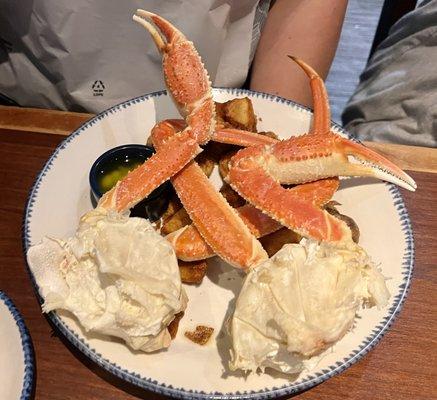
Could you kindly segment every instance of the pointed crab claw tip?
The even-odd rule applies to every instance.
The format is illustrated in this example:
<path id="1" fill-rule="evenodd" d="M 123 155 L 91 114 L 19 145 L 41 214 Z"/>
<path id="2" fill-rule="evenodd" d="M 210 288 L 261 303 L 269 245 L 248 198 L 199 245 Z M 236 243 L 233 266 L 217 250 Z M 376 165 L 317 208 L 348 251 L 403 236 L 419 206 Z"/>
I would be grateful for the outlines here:
<path id="1" fill-rule="evenodd" d="M 143 26 L 150 34 L 157 47 L 160 52 L 164 52 L 165 48 L 165 43 L 161 35 L 153 25 L 142 17 L 150 17 L 156 15 L 144 10 L 138 9 L 136 14 L 133 15 L 133 20 Z"/>
<path id="2" fill-rule="evenodd" d="M 302 60 L 299 58 L 295 56 L 289 55 L 286 56 L 295 62 L 304 69 L 309 68 L 307 64 Z"/>
<path id="3" fill-rule="evenodd" d="M 175 40 L 180 39 L 184 40 L 185 36 L 174 26 L 168 21 L 162 17 L 158 15 L 148 11 L 140 9 L 137 9 L 136 14 L 141 17 L 150 19 L 156 27 L 166 40 L 168 44 Z M 146 23 L 142 25 L 146 26 L 147 24 L 151 26 L 149 22 L 145 21 Z M 146 28 L 149 30 L 150 32 L 150 28 Z"/>
<path id="4" fill-rule="evenodd" d="M 135 13 L 142 17 L 152 18 L 153 17 L 157 15 L 155 14 L 150 12 L 142 9 L 137 9 Z"/>
<path id="5" fill-rule="evenodd" d="M 287 55 L 287 57 L 288 57 L 298 64 L 304 71 L 309 78 L 319 77 L 317 76 L 319 76 L 316 71 L 302 60 L 297 57 L 291 55 Z"/>
<path id="6" fill-rule="evenodd" d="M 390 182 L 411 191 L 415 191 L 417 187 L 416 183 L 410 176 L 389 160 L 363 145 L 346 139 L 342 139 L 343 148 L 346 154 L 352 158 L 351 163 L 360 165 L 363 168 L 371 171 L 371 175 L 379 179 Z"/>

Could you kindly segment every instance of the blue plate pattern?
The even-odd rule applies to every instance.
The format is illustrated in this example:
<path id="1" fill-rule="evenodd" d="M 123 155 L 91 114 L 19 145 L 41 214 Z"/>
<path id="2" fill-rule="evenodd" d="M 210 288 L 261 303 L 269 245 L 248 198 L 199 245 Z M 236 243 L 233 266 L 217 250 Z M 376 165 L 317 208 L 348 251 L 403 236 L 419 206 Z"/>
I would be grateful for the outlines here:
<path id="1" fill-rule="evenodd" d="M 101 367 L 115 376 L 144 389 L 175 398 L 188 399 L 218 399 L 222 400 L 239 399 L 270 399 L 282 396 L 294 394 L 311 388 L 340 373 L 358 361 L 376 346 L 393 323 L 400 311 L 408 293 L 412 277 L 414 261 L 414 242 L 410 218 L 401 194 L 399 190 L 395 185 L 386 183 L 396 209 L 404 236 L 405 250 L 401 267 L 403 282 L 398 287 L 397 293 L 392 293 L 392 303 L 387 314 L 375 327 L 370 335 L 347 357 L 322 371 L 280 387 L 266 388 L 262 390 L 227 393 L 198 391 L 188 390 L 181 387 L 177 388 L 127 370 L 105 358 L 93 349 L 73 331 L 69 329 L 59 316 L 54 311 L 47 314 L 51 321 L 77 349 Z M 64 140 L 57 148 L 38 175 L 29 195 L 25 211 L 23 225 L 23 247 L 25 254 L 30 246 L 29 237 L 29 222 L 32 215 L 32 208 L 42 180 L 51 167 L 60 152 L 73 140 L 97 122 L 134 104 L 143 102 L 156 97 L 167 96 L 166 90 L 145 95 L 120 103 L 97 115 L 84 124 Z M 276 96 L 244 89 L 216 88 L 215 91 L 232 95 L 246 95 L 253 98 L 260 98 L 287 105 L 293 109 L 312 111 L 292 101 Z M 339 125 L 332 121 L 333 128 L 343 136 L 355 141 L 360 142 L 348 133 Z M 28 265 L 27 267 L 41 305 L 43 301 L 38 292 L 38 287 Z"/>
<path id="2" fill-rule="evenodd" d="M 22 316 L 10 298 L 2 291 L 0 291 L 0 301 L 2 301 L 8 309 L 16 324 L 20 334 L 24 363 L 24 375 L 23 384 L 20 397 L 20 400 L 27 400 L 31 398 L 33 387 L 35 371 L 34 351 L 31 338 Z"/>

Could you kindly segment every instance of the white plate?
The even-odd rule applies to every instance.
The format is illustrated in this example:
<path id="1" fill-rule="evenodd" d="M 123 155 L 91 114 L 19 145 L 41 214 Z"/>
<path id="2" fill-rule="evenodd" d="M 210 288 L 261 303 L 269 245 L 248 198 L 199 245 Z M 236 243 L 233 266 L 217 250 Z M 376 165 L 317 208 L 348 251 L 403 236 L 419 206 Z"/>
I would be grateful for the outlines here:
<path id="1" fill-rule="evenodd" d="M 341 211 L 354 218 L 361 230 L 361 244 L 381 267 L 391 294 L 389 305 L 383 310 L 370 309 L 363 312 L 356 325 L 314 369 L 291 378 L 277 373 L 254 375 L 245 378 L 242 374 L 229 372 L 227 368 L 229 345 L 223 325 L 226 316 L 230 313 L 242 282 L 242 276 L 233 268 L 217 259 L 213 259 L 206 278 L 200 286 L 186 286 L 189 299 L 187 311 L 179 326 L 179 333 L 168 350 L 152 354 L 134 353 L 117 340 L 84 333 L 74 318 L 65 313 L 50 313 L 50 318 L 72 344 L 88 357 L 113 374 L 136 385 L 157 392 L 180 398 L 270 398 L 307 389 L 340 372 L 358 360 L 378 342 L 397 314 L 407 293 L 413 266 L 413 240 L 409 218 L 398 189 L 392 185 L 367 179 L 350 179 L 343 182 L 334 198 L 342 204 Z M 25 248 L 40 241 L 44 235 L 66 237 L 74 233 L 80 216 L 92 208 L 87 174 L 95 159 L 105 151 L 116 146 L 129 143 L 143 144 L 156 121 L 179 116 L 169 98 L 163 91 L 127 101 L 100 114 L 85 124 L 63 142 L 48 161 L 31 191 L 25 216 L 24 235 Z M 247 96 L 252 99 L 256 113 L 260 117 L 259 130 L 272 130 L 284 138 L 306 132 L 310 124 L 311 112 L 289 101 L 272 96 L 237 89 L 214 89 L 214 97 L 218 101 Z M 215 328 L 214 337 L 207 346 L 202 347 L 191 342 L 181 333 L 201 323 Z M 216 171 L 211 179 L 218 187 L 220 179 Z M 345 134 L 340 127 L 335 125 L 333 130 Z"/>
<path id="2" fill-rule="evenodd" d="M 25 400 L 30 399 L 33 387 L 34 373 L 34 357 L 31 339 L 22 317 L 9 297 L 4 292 L 0 291 L 0 398 L 3 400 Z"/>

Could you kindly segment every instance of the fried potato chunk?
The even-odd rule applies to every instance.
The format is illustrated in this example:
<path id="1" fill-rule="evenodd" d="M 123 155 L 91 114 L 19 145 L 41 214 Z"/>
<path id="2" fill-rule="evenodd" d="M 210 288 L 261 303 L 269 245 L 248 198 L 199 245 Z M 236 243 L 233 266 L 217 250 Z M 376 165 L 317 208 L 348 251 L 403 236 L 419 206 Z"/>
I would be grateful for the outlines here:
<path id="1" fill-rule="evenodd" d="M 279 138 L 277 134 L 271 131 L 266 131 L 264 132 L 257 132 L 261 135 L 267 136 L 274 139 L 279 140 Z"/>
<path id="2" fill-rule="evenodd" d="M 203 260 L 188 262 L 178 260 L 179 269 L 181 277 L 182 283 L 195 284 L 200 284 L 206 274 L 207 268 L 207 261 Z"/>
<path id="3" fill-rule="evenodd" d="M 186 331 L 184 334 L 186 337 L 195 343 L 200 345 L 204 345 L 208 342 L 214 331 L 214 328 L 202 325 L 197 325 L 195 331 Z"/>
<path id="4" fill-rule="evenodd" d="M 180 313 L 176 314 L 174 318 L 170 323 L 167 328 L 171 337 L 171 339 L 175 339 L 178 329 L 180 320 L 181 320 L 184 315 L 184 313 L 182 310 Z"/>
<path id="5" fill-rule="evenodd" d="M 191 220 L 185 209 L 181 208 L 169 218 L 165 220 L 161 229 L 161 234 L 166 235 L 179 229 L 187 225 L 191 224 Z"/>
<path id="6" fill-rule="evenodd" d="M 177 195 L 174 193 L 171 197 L 168 205 L 166 211 L 162 214 L 161 219 L 164 221 L 166 221 L 172 216 L 179 210 L 182 208 L 182 204 L 179 199 Z"/>
<path id="7" fill-rule="evenodd" d="M 152 147 L 154 147 L 152 139 L 152 138 L 151 134 L 147 139 L 146 145 Z"/>
<path id="8" fill-rule="evenodd" d="M 215 102 L 216 120 L 216 124 L 217 128 L 228 127 L 229 127 L 229 125 L 225 120 L 225 103 L 223 103 Z"/>
<path id="9" fill-rule="evenodd" d="M 224 103 L 223 108 L 224 120 L 229 123 L 234 127 L 238 129 L 241 129 L 253 132 L 257 132 L 256 128 L 257 120 L 253 107 L 251 100 L 247 97 L 241 98 L 234 99 Z"/>
<path id="10" fill-rule="evenodd" d="M 220 192 L 227 201 L 233 208 L 237 208 L 243 206 L 246 202 L 239 194 L 232 189 L 230 185 L 224 183 L 220 190 Z"/>
<path id="11" fill-rule="evenodd" d="M 215 164 L 216 164 L 214 159 L 212 155 L 208 154 L 208 152 L 204 151 L 198 155 L 195 159 L 195 160 L 198 164 L 207 177 L 210 177 L 213 171 Z"/>
<path id="12" fill-rule="evenodd" d="M 259 239 L 263 247 L 267 252 L 269 257 L 271 257 L 282 248 L 285 244 L 292 243 L 299 243 L 302 237 L 299 234 L 284 227 L 275 232 L 274 232 Z"/>
<path id="13" fill-rule="evenodd" d="M 229 152 L 222 156 L 219 162 L 219 173 L 222 179 L 224 180 L 228 174 L 229 172 L 229 164 L 231 159 L 238 151 L 239 150 L 234 150 Z"/>
<path id="14" fill-rule="evenodd" d="M 216 114 L 216 129 L 225 128 L 234 128 L 256 132 L 256 118 L 251 101 L 248 97 L 240 99 L 241 98 L 234 99 L 224 103 L 215 102 Z M 224 154 L 237 148 L 234 145 L 226 144 L 210 141 L 204 148 L 204 152 L 211 158 L 218 163 Z"/>

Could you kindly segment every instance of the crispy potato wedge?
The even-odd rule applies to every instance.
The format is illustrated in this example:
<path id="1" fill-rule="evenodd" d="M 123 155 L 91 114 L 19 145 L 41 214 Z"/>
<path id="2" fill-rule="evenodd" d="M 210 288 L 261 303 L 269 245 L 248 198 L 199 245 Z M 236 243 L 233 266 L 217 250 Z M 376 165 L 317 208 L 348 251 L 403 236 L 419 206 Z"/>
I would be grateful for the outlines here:
<path id="1" fill-rule="evenodd" d="M 239 147 L 233 145 L 227 144 L 211 141 L 210 141 L 202 148 L 204 149 L 202 153 L 201 154 L 205 153 L 207 157 L 211 159 L 216 163 L 220 162 L 219 161 L 223 156 L 225 154 L 232 150 L 236 149 Z"/>
<path id="2" fill-rule="evenodd" d="M 147 139 L 146 145 L 149 146 L 154 147 L 152 140 L 152 136 L 150 135 Z"/>
<path id="3" fill-rule="evenodd" d="M 256 128 L 257 120 L 253 107 L 251 100 L 247 97 L 243 98 L 239 98 L 231 100 L 225 103 L 223 107 L 224 116 L 224 120 L 229 123 L 234 127 L 238 129 L 249 130 L 247 131 L 256 132 Z"/>
<path id="4" fill-rule="evenodd" d="M 201 283 L 203 279 L 206 274 L 207 268 L 207 264 L 206 260 L 202 260 L 189 262 L 178 260 L 179 269 L 181 277 L 183 283 L 193 284 L 197 284 Z"/>
<path id="5" fill-rule="evenodd" d="M 271 131 L 266 131 L 264 132 L 257 132 L 261 135 L 267 136 L 277 140 L 279 140 L 279 138 L 277 134 Z"/>
<path id="6" fill-rule="evenodd" d="M 204 151 L 198 155 L 195 159 L 195 160 L 201 168 L 207 177 L 210 177 L 213 171 L 215 165 L 215 161 L 211 155 Z"/>
<path id="7" fill-rule="evenodd" d="M 251 101 L 247 98 L 243 99 L 234 99 L 224 103 L 215 102 L 216 114 L 216 128 L 233 128 L 249 130 L 256 132 L 256 120 Z M 236 149 L 237 147 L 233 145 L 209 141 L 204 148 L 203 154 L 204 153 L 213 160 L 218 163 L 222 156 L 232 150 Z M 247 122 L 253 117 L 255 123 L 251 125 Z M 244 116 L 244 112 L 249 112 L 249 116 Z M 242 120 L 239 122 L 238 117 Z"/>
<path id="8" fill-rule="evenodd" d="M 161 217 L 162 221 L 166 221 L 172 216 L 179 210 L 182 208 L 182 204 L 179 199 L 177 195 L 174 193 L 170 199 L 169 202 L 168 206 L 166 210 Z"/>
<path id="9" fill-rule="evenodd" d="M 246 202 L 239 194 L 232 189 L 230 185 L 224 183 L 220 190 L 220 192 L 227 201 L 233 208 L 237 208 L 244 205 Z"/>
<path id="10" fill-rule="evenodd" d="M 225 120 L 225 110 L 224 112 L 225 107 L 225 103 L 223 103 L 215 102 L 216 120 L 216 126 L 219 127 L 226 127 L 229 125 Z"/>
<path id="11" fill-rule="evenodd" d="M 262 245 L 268 254 L 269 257 L 273 256 L 276 252 L 280 250 L 285 244 L 290 243 L 299 243 L 301 239 L 301 236 L 295 232 L 288 229 L 284 227 L 275 232 L 274 232 L 259 239 Z"/>
<path id="12" fill-rule="evenodd" d="M 233 150 L 223 155 L 219 162 L 219 173 L 222 179 L 224 180 L 228 174 L 229 172 L 229 163 L 231 159 L 238 151 L 239 150 Z"/>
<path id="13" fill-rule="evenodd" d="M 179 210 L 166 220 L 165 219 L 161 230 L 161 234 L 166 235 L 179 229 L 187 225 L 191 224 L 191 220 L 186 211 L 184 208 L 179 209 Z"/>
<path id="14" fill-rule="evenodd" d="M 171 339 L 175 339 L 175 338 L 177 334 L 179 323 L 183 316 L 184 316 L 184 312 L 183 311 L 175 315 L 174 319 L 171 321 L 167 328 L 170 334 L 171 338 Z"/>

